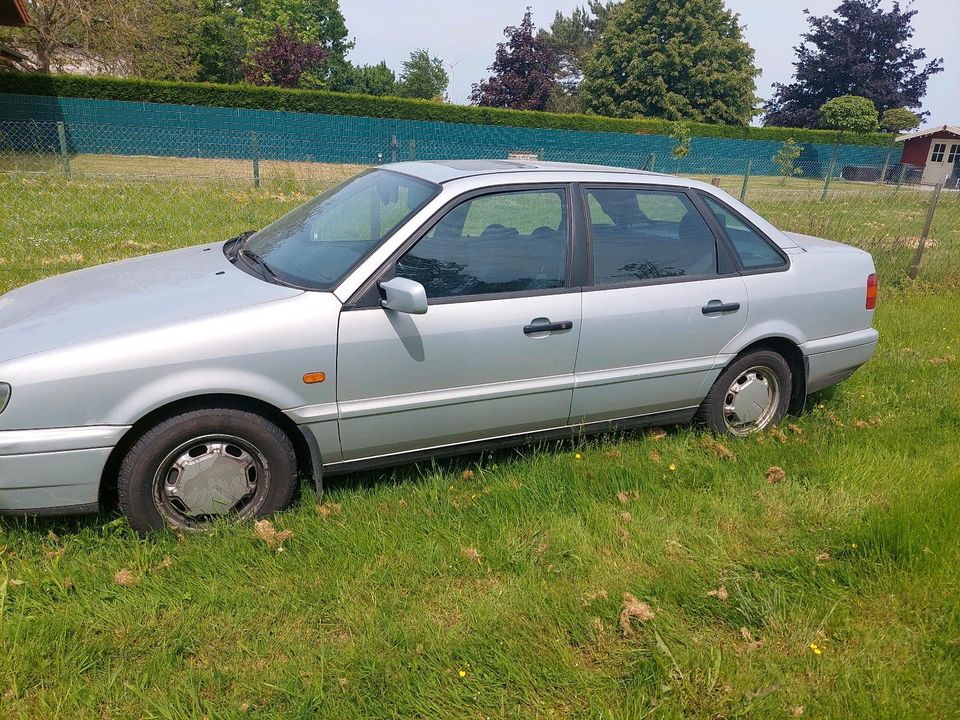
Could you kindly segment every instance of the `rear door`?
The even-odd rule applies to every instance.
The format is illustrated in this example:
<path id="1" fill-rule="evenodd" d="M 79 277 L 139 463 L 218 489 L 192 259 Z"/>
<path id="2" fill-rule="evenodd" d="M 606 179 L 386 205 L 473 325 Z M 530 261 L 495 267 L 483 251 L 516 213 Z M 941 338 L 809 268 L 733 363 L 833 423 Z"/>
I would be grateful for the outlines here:
<path id="1" fill-rule="evenodd" d="M 745 328 L 748 306 L 746 288 L 729 255 L 726 245 L 718 240 L 691 193 L 680 188 L 629 186 L 587 186 L 582 191 L 589 232 L 590 286 L 584 290 L 581 334 L 570 423 L 596 422 L 671 411 L 691 411 L 698 406 L 720 369 L 715 368 L 720 351 Z"/>
<path id="2" fill-rule="evenodd" d="M 356 306 L 342 311 L 339 331 L 338 394 L 341 439 L 344 461 L 377 457 L 561 427 L 567 424 L 573 390 L 573 374 L 580 328 L 580 294 L 570 281 L 571 199 L 566 185 L 487 190 L 455 202 L 419 239 L 402 251 L 377 278 L 378 282 L 399 276 L 417 281 L 426 288 L 429 306 L 426 315 L 408 315 L 381 308 L 377 291 Z"/>

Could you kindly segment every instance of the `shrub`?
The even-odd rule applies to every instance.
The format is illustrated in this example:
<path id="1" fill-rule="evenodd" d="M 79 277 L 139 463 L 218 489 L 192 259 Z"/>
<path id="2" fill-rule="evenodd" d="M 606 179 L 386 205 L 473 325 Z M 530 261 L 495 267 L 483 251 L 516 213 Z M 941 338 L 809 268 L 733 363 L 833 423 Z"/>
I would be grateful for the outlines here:
<path id="1" fill-rule="evenodd" d="M 109 100 L 239 108 L 437 122 L 599 132 L 670 135 L 672 125 L 669 121 L 645 118 L 623 119 L 577 114 L 561 114 L 482 107 L 452 105 L 426 100 L 348 94 L 324 91 L 286 89 L 245 85 L 226 85 L 67 75 L 47 75 L 0 72 L 0 93 L 85 98 Z M 689 123 L 691 136 L 757 140 L 784 141 L 791 137 L 798 142 L 830 144 L 836 141 L 836 134 L 829 131 Z M 886 145 L 888 137 L 879 133 L 849 136 L 850 144 L 871 145 Z"/>

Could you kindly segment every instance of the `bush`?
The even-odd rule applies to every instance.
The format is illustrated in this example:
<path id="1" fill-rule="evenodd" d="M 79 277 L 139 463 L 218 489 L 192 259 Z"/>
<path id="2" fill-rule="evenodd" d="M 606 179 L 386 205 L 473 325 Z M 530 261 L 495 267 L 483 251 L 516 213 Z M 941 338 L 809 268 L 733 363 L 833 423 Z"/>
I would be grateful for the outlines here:
<path id="1" fill-rule="evenodd" d="M 565 114 L 453 105 L 433 101 L 306 90 L 295 90 L 247 85 L 225 85 L 70 75 L 45 75 L 2 72 L 0 76 L 0 93 L 203 106 L 209 106 L 437 122 L 597 132 L 670 135 L 672 122 L 648 118 L 622 119 L 593 115 Z M 691 136 L 755 140 L 784 141 L 792 137 L 796 142 L 833 144 L 837 134 L 831 131 L 689 123 Z M 869 145 L 887 145 L 888 136 L 878 133 L 849 136 L 850 144 Z"/>

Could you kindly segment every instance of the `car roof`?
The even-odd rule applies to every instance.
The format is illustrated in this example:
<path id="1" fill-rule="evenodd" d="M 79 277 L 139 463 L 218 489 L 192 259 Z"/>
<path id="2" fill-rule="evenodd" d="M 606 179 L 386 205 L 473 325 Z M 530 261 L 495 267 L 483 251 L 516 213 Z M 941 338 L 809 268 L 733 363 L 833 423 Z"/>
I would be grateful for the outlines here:
<path id="1" fill-rule="evenodd" d="M 665 177 L 659 174 L 635 169 L 586 164 L 549 162 L 533 160 L 437 160 L 435 161 L 416 161 L 395 163 L 382 167 L 410 175 L 432 182 L 441 184 L 455 180 L 486 175 L 493 175 L 548 172 L 581 174 L 585 173 L 626 174 L 637 176 Z"/>

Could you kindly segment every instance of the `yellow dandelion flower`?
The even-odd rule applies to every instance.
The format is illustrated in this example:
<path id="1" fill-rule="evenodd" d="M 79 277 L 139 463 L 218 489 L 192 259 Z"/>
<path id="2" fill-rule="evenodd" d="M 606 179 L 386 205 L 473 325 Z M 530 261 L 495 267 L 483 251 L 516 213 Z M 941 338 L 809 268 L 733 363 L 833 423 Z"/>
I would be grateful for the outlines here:
<path id="1" fill-rule="evenodd" d="M 858 547 L 856 543 L 854 543 L 850 546 L 854 549 L 858 549 L 856 548 Z"/>
<path id="2" fill-rule="evenodd" d="M 818 645 L 815 643 L 810 643 L 809 647 L 813 652 L 814 654 L 818 656 L 822 654 L 822 652 Z"/>
<path id="3" fill-rule="evenodd" d="M 464 678 L 466 675 L 467 674 L 465 670 L 460 670 L 459 672 L 459 676 L 460 678 Z"/>
<path id="4" fill-rule="evenodd" d="M 576 453 L 575 455 L 575 459 L 579 460 L 582 459 L 582 455 L 580 453 Z"/>
<path id="5" fill-rule="evenodd" d="M 676 465 L 672 463 L 671 463 L 669 467 L 670 470 L 672 471 L 676 471 Z"/>

